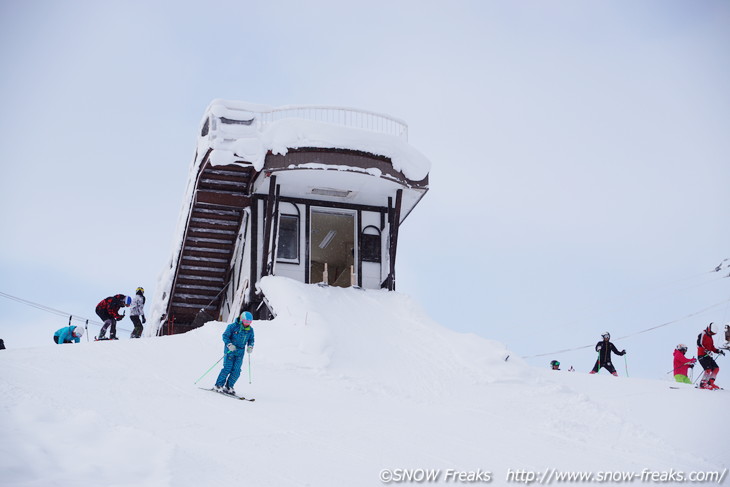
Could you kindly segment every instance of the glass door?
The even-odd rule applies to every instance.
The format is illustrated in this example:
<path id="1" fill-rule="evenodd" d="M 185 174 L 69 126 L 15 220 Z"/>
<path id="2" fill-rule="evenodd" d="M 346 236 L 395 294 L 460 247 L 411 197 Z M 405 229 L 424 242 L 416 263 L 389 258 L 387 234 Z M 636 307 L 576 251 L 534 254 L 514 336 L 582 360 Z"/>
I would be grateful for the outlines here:
<path id="1" fill-rule="evenodd" d="M 323 282 L 332 286 L 347 287 L 352 286 L 352 276 L 354 272 L 355 252 L 355 213 L 344 210 L 335 210 L 319 208 L 312 208 L 310 224 L 310 282 L 315 283 Z"/>

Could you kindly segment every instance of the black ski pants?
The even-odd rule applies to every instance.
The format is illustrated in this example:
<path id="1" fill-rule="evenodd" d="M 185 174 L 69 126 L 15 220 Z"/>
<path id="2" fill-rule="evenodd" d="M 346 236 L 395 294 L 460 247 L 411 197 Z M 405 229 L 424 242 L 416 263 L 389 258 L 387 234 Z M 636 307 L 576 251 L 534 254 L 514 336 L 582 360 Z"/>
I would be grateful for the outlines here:
<path id="1" fill-rule="evenodd" d="M 593 373 L 597 373 L 602 368 L 607 370 L 612 374 L 616 374 L 616 370 L 612 364 L 611 362 L 606 362 L 602 363 L 598 360 L 597 360 L 592 370 Z"/>
<path id="2" fill-rule="evenodd" d="M 96 311 L 97 315 L 102 319 L 104 323 L 99 334 L 99 338 L 105 337 L 107 329 L 111 327 L 110 334 L 110 338 L 112 339 L 116 338 L 116 320 L 109 315 L 109 313 L 102 309 L 97 308 Z"/>
<path id="3" fill-rule="evenodd" d="M 706 355 L 699 357 L 699 362 L 703 368 L 704 370 L 708 370 L 719 369 L 719 367 L 715 360 L 709 355 Z"/>
<path id="4" fill-rule="evenodd" d="M 141 321 L 140 316 L 134 315 L 130 315 L 130 319 L 133 323 L 134 324 L 134 328 L 131 335 L 131 338 L 138 338 L 141 336 L 143 329 L 143 325 Z"/>

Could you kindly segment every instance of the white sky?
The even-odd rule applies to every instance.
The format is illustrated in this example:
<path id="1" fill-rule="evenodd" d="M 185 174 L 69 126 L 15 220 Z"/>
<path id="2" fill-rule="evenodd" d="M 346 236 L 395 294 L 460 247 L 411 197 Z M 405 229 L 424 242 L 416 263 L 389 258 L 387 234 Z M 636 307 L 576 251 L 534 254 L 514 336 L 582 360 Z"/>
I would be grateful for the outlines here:
<path id="1" fill-rule="evenodd" d="M 168 259 L 200 119 L 210 100 L 221 98 L 273 105 L 319 104 L 348 106 L 391 114 L 408 122 L 411 144 L 432 160 L 431 190 L 402 227 L 398 261 L 398 289 L 419 299 L 434 319 L 447 326 L 500 340 L 521 356 L 595 343 L 604 329 L 619 337 L 686 316 L 730 297 L 730 280 L 707 272 L 730 255 L 729 197 L 730 165 L 730 4 L 724 1 L 527 1 L 423 2 L 220 2 L 202 8 L 199 2 L 0 2 L 0 135 L 0 229 L 0 291 L 91 318 L 98 300 L 143 285 L 151 298 L 158 275 Z M 658 377 L 670 369 L 671 350 L 679 341 L 690 344 L 708 321 L 730 322 L 730 303 L 698 316 L 616 343 L 629 351 L 630 374 Z M 47 342 L 65 320 L 0 297 L 0 336 L 9 348 Z M 593 352 L 583 351 L 535 359 L 537 366 L 555 358 L 585 371 L 593 365 Z"/>

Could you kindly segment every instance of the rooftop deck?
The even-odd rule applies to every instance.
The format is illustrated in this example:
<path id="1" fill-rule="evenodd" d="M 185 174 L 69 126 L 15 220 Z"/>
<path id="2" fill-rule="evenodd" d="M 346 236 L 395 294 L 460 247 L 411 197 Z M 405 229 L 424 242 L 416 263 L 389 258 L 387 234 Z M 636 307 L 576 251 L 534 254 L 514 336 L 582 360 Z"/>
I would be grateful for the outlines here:
<path id="1" fill-rule="evenodd" d="M 275 122 L 287 119 L 296 119 L 320 122 L 395 136 L 407 141 L 408 137 L 408 127 L 405 122 L 392 116 L 364 110 L 344 107 L 311 105 L 301 106 L 284 106 L 276 108 L 224 100 L 216 100 L 211 105 L 218 105 L 213 111 L 220 119 L 222 123 L 256 125 L 260 130 Z"/>

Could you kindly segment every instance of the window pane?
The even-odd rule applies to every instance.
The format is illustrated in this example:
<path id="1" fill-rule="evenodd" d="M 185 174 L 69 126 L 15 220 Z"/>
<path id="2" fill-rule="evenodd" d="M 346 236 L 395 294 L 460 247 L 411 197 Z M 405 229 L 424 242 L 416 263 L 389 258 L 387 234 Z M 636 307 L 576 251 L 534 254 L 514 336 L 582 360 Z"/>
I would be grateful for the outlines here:
<path id="1" fill-rule="evenodd" d="M 277 259 L 298 260 L 299 256 L 299 216 L 281 215 L 279 221 L 279 231 L 277 253 Z"/>
<path id="2" fill-rule="evenodd" d="M 363 234 L 361 237 L 361 242 L 362 260 L 366 262 L 381 262 L 381 242 L 380 235 L 375 235 Z"/>

